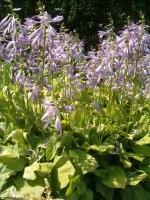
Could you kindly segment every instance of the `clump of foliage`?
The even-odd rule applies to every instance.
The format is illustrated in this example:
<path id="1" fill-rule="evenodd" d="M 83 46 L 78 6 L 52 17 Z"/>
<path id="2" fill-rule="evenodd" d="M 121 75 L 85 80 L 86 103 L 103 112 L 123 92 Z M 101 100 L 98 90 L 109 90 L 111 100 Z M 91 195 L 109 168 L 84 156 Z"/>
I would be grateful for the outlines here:
<path id="1" fill-rule="evenodd" d="M 98 51 L 94 50 L 85 55 L 83 51 L 83 44 L 78 37 L 68 33 L 63 28 L 59 33 L 53 28 L 53 24 L 61 22 L 64 17 L 58 16 L 53 18 L 41 7 L 38 15 L 25 19 L 23 25 L 17 16 L 15 9 L 0 22 L 0 140 L 0 198 L 24 199 L 25 197 L 46 199 L 57 198 L 72 200 L 80 200 L 84 199 L 91 200 L 95 199 L 113 200 L 150 199 L 150 81 L 150 36 L 146 31 L 144 20 L 137 24 L 132 22 L 116 35 L 109 26 L 105 31 L 99 32 L 100 42 Z"/>

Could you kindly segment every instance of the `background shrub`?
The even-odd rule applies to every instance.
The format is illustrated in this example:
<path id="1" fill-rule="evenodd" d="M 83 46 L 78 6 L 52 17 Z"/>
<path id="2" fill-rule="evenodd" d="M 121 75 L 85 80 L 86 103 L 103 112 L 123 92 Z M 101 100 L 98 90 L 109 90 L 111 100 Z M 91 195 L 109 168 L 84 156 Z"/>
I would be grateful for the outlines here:
<path id="1" fill-rule="evenodd" d="M 97 33 L 100 28 L 99 25 L 101 24 L 104 26 L 109 24 L 111 18 L 113 19 L 115 30 L 117 31 L 122 28 L 126 21 L 129 15 L 133 20 L 138 21 L 141 10 L 145 17 L 146 24 L 150 24 L 150 9 L 148 0 L 125 0 L 127 1 L 121 0 L 80 0 L 40 0 L 46 6 L 46 10 L 53 15 L 60 14 L 64 16 L 64 23 L 66 27 L 70 30 L 74 30 L 75 29 L 80 36 L 81 39 L 84 39 L 85 43 L 85 49 L 89 49 L 94 46 L 98 43 L 98 38 Z M 17 14 L 23 19 L 28 16 L 33 16 L 37 11 L 37 4 L 38 0 L 33 1 L 31 0 L 12 0 L 14 7 L 19 7 L 23 9 Z M 0 0 L 0 17 L 5 16 L 9 9 L 8 6 L 8 2 L 4 0 Z"/>

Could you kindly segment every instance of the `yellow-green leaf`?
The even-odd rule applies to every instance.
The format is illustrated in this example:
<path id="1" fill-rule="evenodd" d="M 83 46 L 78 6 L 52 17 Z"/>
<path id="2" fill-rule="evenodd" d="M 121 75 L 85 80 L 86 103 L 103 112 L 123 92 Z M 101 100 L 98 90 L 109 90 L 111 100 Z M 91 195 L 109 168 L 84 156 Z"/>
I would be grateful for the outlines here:
<path id="1" fill-rule="evenodd" d="M 72 176 L 73 176 L 73 175 L 75 171 L 75 170 L 71 162 L 68 160 L 62 167 L 58 168 L 58 179 L 60 183 L 60 187 L 63 188 L 67 186 L 69 182 L 69 177 Z"/>

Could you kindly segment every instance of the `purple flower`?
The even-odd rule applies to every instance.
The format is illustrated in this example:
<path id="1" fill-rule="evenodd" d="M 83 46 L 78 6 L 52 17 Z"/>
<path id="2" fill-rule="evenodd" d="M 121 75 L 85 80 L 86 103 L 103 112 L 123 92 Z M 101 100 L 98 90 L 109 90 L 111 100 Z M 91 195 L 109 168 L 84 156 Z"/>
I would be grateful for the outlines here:
<path id="1" fill-rule="evenodd" d="M 61 136 L 62 132 L 62 127 L 61 122 L 59 117 L 57 115 L 55 123 L 55 128 L 58 134 L 59 133 Z"/>
<path id="2" fill-rule="evenodd" d="M 45 110 L 45 113 L 41 119 L 41 121 L 43 121 L 45 123 L 44 128 L 45 128 L 50 124 L 53 117 L 55 117 L 59 116 L 59 114 L 58 109 L 53 105 L 54 104 L 45 100 L 44 102 L 43 100 L 43 104 L 42 104 Z"/>
<path id="3" fill-rule="evenodd" d="M 100 111 L 100 106 L 95 100 L 93 103 L 93 107 L 98 111 Z"/>

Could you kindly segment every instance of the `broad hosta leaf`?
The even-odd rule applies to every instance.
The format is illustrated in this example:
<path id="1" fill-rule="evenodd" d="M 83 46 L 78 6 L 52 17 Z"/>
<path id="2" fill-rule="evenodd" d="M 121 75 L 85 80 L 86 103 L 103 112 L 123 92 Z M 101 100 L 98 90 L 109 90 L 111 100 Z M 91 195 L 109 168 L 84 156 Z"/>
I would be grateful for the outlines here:
<path id="1" fill-rule="evenodd" d="M 96 191 L 102 195 L 105 199 L 106 200 L 112 200 L 113 198 L 113 189 L 107 187 L 101 183 L 99 182 L 97 182 L 96 187 Z"/>
<path id="2" fill-rule="evenodd" d="M 46 148 L 46 159 L 49 161 L 53 159 L 56 154 L 59 147 L 60 147 L 61 143 L 57 141 L 57 138 L 53 136 L 51 136 L 48 144 Z"/>
<path id="3" fill-rule="evenodd" d="M 140 169 L 149 174 L 150 174 L 150 165 L 146 166 L 142 166 Z"/>
<path id="4" fill-rule="evenodd" d="M 104 178 L 102 179 L 102 183 L 107 186 L 111 188 L 125 188 L 127 182 L 127 178 L 124 171 L 121 167 L 117 166 L 109 166 L 108 169 L 108 175 Z"/>
<path id="5" fill-rule="evenodd" d="M 23 135 L 24 133 L 24 131 L 20 129 L 18 129 L 14 136 L 13 135 L 12 141 L 15 142 L 18 148 L 19 154 L 23 154 L 23 156 L 26 152 L 27 146 L 27 144 Z"/>
<path id="6" fill-rule="evenodd" d="M 24 170 L 23 178 L 30 180 L 35 180 L 37 177 L 37 173 L 41 176 L 45 176 L 49 175 L 49 174 L 51 171 L 53 166 L 52 163 L 47 163 L 49 162 L 45 163 L 38 163 L 36 162 L 31 165 L 26 167 Z"/>
<path id="7" fill-rule="evenodd" d="M 69 178 L 74 175 L 75 170 L 74 167 L 70 161 L 67 161 L 62 167 L 58 168 L 58 179 L 60 183 L 60 187 L 63 188 L 67 186 L 69 182 Z"/>
<path id="8" fill-rule="evenodd" d="M 2 192 L 0 194 L 0 199 L 12 200 L 21 199 L 22 200 L 23 196 L 23 194 L 22 194 L 16 190 L 16 189 L 14 185 L 12 185 L 6 189 Z"/>
<path id="9" fill-rule="evenodd" d="M 76 176 L 71 178 L 70 181 L 69 186 L 67 188 L 66 192 L 66 196 L 69 196 L 73 194 L 78 186 L 79 186 L 80 182 L 80 176 L 78 175 Z M 83 187 L 80 187 L 80 191 L 81 189 Z"/>
<path id="10" fill-rule="evenodd" d="M 86 173 L 94 171 L 98 166 L 98 164 L 95 158 L 89 154 L 84 151 L 78 150 L 73 150 L 75 151 L 70 151 L 70 155 L 73 156 L 75 164 L 82 170 L 83 174 L 87 174 Z M 78 161 L 77 159 L 78 157 Z"/>
<path id="11" fill-rule="evenodd" d="M 84 126 L 85 120 L 85 110 L 82 108 L 79 107 L 75 109 L 71 115 L 70 120 L 70 124 L 72 128 L 82 128 Z"/>
<path id="12" fill-rule="evenodd" d="M 15 158 L 19 157 L 18 150 L 17 146 L 1 146 L 0 149 L 0 159 L 2 159 L 6 157 L 9 158 Z"/>
<path id="13" fill-rule="evenodd" d="M 131 153 L 127 153 L 127 155 L 130 159 L 130 157 L 138 161 L 142 162 L 144 159 L 144 157 L 137 154 Z"/>
<path id="14" fill-rule="evenodd" d="M 145 157 L 150 157 L 150 147 L 147 145 L 134 145 L 132 148 L 134 152 L 140 155 L 147 156 Z"/>
<path id="15" fill-rule="evenodd" d="M 122 162 L 125 168 L 129 168 L 133 165 L 132 164 L 128 159 L 129 158 L 120 158 L 120 162 Z"/>
<path id="16" fill-rule="evenodd" d="M 13 170 L 7 169 L 8 168 L 4 165 L 0 163 L 0 192 L 3 186 L 6 182 L 7 180 L 14 172 Z"/>
<path id="17" fill-rule="evenodd" d="M 146 135 L 138 141 L 135 142 L 136 145 L 141 145 L 150 144 L 150 134 L 148 134 Z"/>
<path id="18" fill-rule="evenodd" d="M 142 187 L 143 186 L 139 184 L 137 185 L 132 188 L 134 192 L 134 197 L 135 195 L 134 199 L 139 200 L 150 200 L 150 192 L 148 192 Z"/>
<path id="19" fill-rule="evenodd" d="M 107 144 L 97 145 L 89 145 L 88 143 L 84 143 L 82 147 L 88 151 L 91 150 L 96 151 L 100 153 L 103 153 L 107 151 L 113 151 L 115 148 L 115 146 L 111 144 Z"/>
<path id="20" fill-rule="evenodd" d="M 6 129 L 6 122 L 0 122 L 0 130 L 5 131 Z"/>
<path id="21" fill-rule="evenodd" d="M 137 185 L 142 181 L 148 176 L 147 173 L 144 172 L 140 174 L 134 174 L 130 176 L 132 177 L 128 177 L 128 179 L 127 184 L 130 185 L 134 186 Z"/>
<path id="22" fill-rule="evenodd" d="M 93 194 L 92 190 L 88 188 L 86 188 L 86 192 L 82 194 L 80 199 L 82 200 L 86 200 L 84 199 L 89 200 L 93 200 L 94 195 Z"/>
<path id="23" fill-rule="evenodd" d="M 97 176 L 102 178 L 106 177 L 107 173 L 107 170 L 105 169 L 98 169 L 94 171 L 93 170 L 93 174 Z"/>
<path id="24" fill-rule="evenodd" d="M 15 171 L 19 171 L 23 170 L 25 165 L 27 164 L 28 160 L 26 157 L 20 156 L 19 156 L 17 147 L 15 146 L 3 146 L 1 147 L 0 148 L 0 162 L 7 166 L 7 168 L 8 168 Z"/>
<path id="25" fill-rule="evenodd" d="M 127 189 L 121 190 L 121 194 L 122 200 L 131 200 L 135 199 L 138 200 L 150 200 L 150 193 L 148 193 L 139 183 L 138 185 L 133 187 L 129 186 L 125 188 Z"/>
<path id="26" fill-rule="evenodd" d="M 6 129 L 4 133 L 4 143 L 8 141 L 9 139 L 13 137 L 13 136 L 18 130 L 19 129 L 14 129 L 14 127 L 12 123 L 10 123 Z"/>
<path id="27" fill-rule="evenodd" d="M 19 174 L 16 178 L 15 176 L 14 183 L 16 187 L 16 192 L 20 194 L 23 198 L 23 196 L 27 196 L 27 194 L 30 198 L 28 199 L 36 198 L 34 199 L 39 198 L 40 198 L 45 188 L 45 182 L 43 178 L 41 177 L 39 177 L 35 180 L 27 180 L 23 179 Z"/>
<path id="28" fill-rule="evenodd" d="M 91 190 L 89 190 L 89 187 L 88 189 L 86 184 L 82 179 L 80 175 L 78 175 L 70 179 L 70 183 L 68 187 L 67 188 L 66 194 L 67 200 L 70 200 L 75 199 L 73 200 L 80 199 L 88 199 L 87 195 L 86 195 L 87 193 L 90 199 L 93 197 L 93 194 Z"/>

